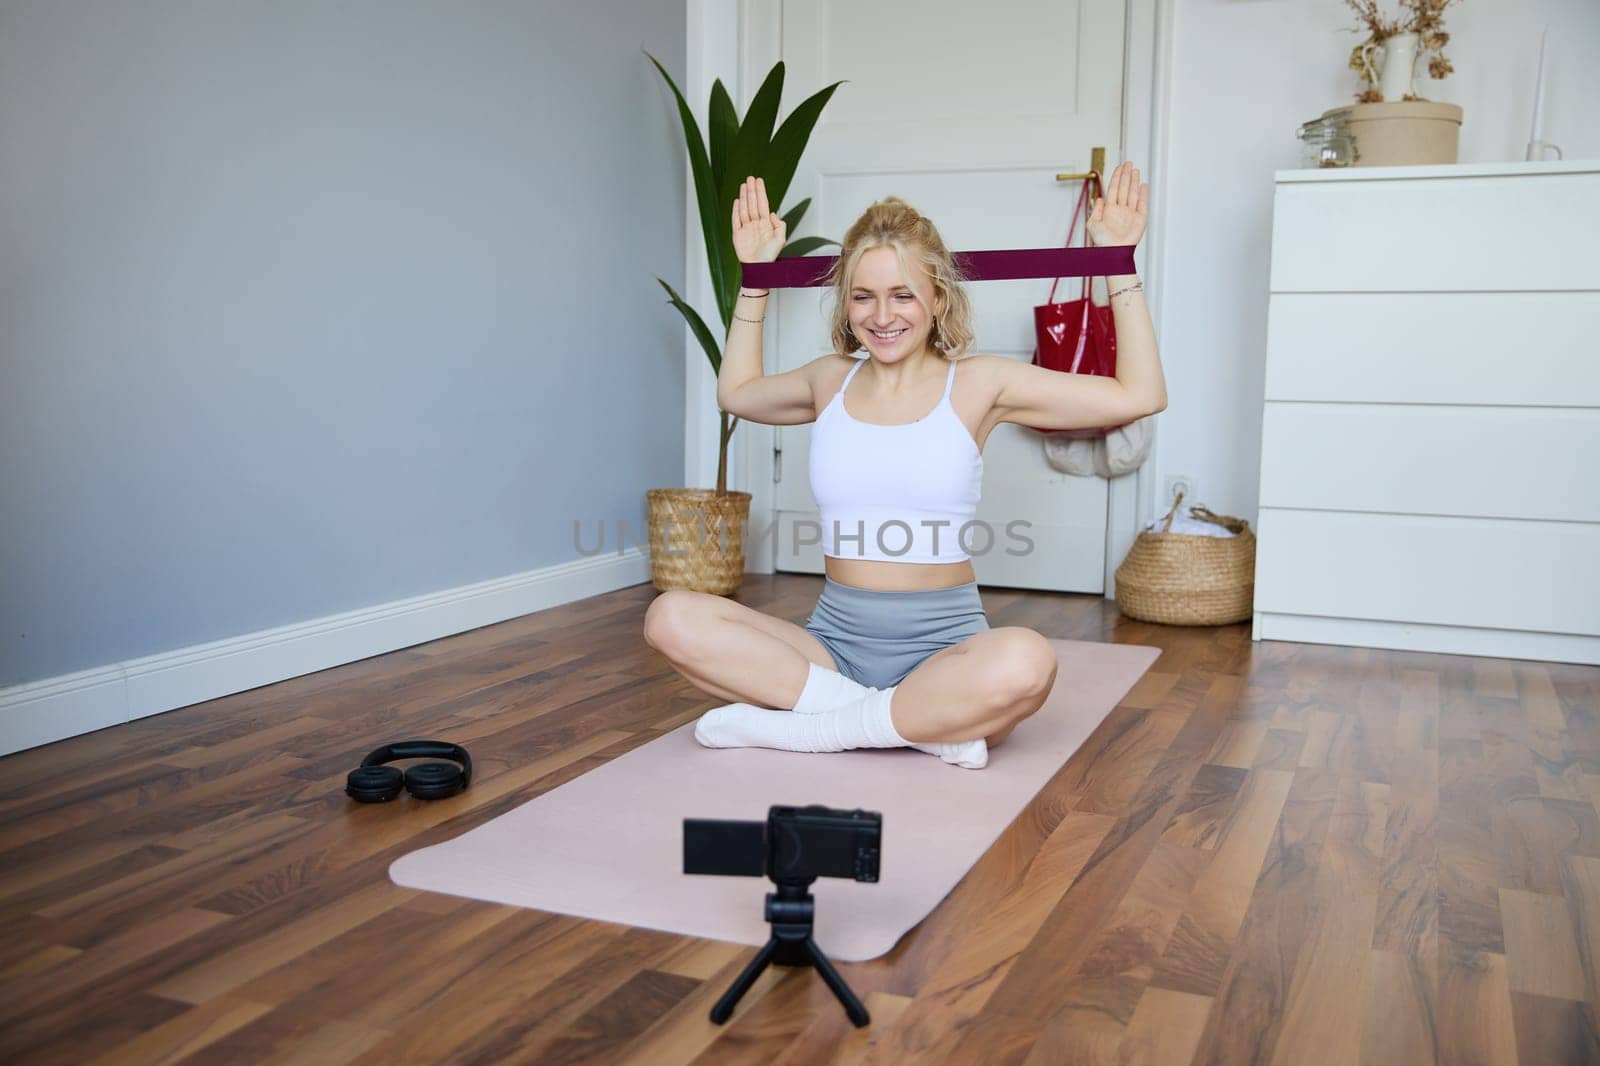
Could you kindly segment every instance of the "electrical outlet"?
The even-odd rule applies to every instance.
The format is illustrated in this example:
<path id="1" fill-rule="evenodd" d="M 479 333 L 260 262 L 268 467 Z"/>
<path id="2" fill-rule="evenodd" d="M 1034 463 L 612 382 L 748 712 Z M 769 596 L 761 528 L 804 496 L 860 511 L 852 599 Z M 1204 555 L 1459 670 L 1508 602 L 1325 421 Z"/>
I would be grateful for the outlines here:
<path id="1" fill-rule="evenodd" d="M 1183 494 L 1186 503 L 1192 505 L 1197 503 L 1194 479 L 1190 475 L 1182 474 L 1173 474 L 1166 476 L 1164 484 L 1164 494 L 1165 506 L 1170 507 L 1179 492 Z"/>

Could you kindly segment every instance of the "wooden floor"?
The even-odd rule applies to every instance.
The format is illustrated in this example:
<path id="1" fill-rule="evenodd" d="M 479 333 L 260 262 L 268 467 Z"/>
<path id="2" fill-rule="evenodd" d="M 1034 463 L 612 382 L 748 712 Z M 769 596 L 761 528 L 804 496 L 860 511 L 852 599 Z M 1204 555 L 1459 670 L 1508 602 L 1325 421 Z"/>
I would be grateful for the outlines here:
<path id="1" fill-rule="evenodd" d="M 1273 643 L 1251 645 L 1247 626 L 1186 630 L 1128 622 L 1102 598 L 984 590 L 990 621 L 1061 637 L 1159 646 L 1162 658 L 933 914 L 884 959 L 839 968 L 873 1011 L 873 1026 L 858 1032 L 810 971 L 770 969 L 724 1029 L 705 1015 L 754 949 L 399 889 L 385 875 L 397 855 L 453 837 L 689 720 L 715 702 L 682 683 L 641 640 L 641 619 L 655 592 L 646 585 L 0 759 L 0 1062 L 711 1062 L 720 1063 L 965 1062 L 1378 1064 L 1600 1062 L 1595 1023 L 1600 957 L 1600 668 Z M 343 776 L 372 746 L 412 735 L 456 739 L 472 748 L 479 773 L 469 793 L 444 802 L 355 806 L 342 795 Z M 803 622 L 821 587 L 817 577 L 751 575 L 738 599 L 773 614 Z"/>

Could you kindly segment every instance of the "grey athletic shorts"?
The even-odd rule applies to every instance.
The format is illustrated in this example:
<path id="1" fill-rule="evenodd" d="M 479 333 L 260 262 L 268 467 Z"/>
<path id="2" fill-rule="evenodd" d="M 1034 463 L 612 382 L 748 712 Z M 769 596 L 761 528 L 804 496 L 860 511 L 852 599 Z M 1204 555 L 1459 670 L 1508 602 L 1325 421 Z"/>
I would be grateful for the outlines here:
<path id="1" fill-rule="evenodd" d="M 832 655 L 844 675 L 864 685 L 883 689 L 898 684 L 917 666 L 934 653 L 989 628 L 976 581 L 944 589 L 909 591 L 877 591 L 846 585 L 827 579 L 816 607 L 804 626 Z"/>

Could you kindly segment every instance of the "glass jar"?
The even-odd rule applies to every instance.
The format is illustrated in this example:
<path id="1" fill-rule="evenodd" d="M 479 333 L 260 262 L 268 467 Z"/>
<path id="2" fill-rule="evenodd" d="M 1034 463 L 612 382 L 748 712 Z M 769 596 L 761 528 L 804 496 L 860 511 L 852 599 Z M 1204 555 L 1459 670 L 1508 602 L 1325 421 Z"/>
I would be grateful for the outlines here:
<path id="1" fill-rule="evenodd" d="M 1299 126 L 1296 136 L 1302 141 L 1301 166 L 1320 168 L 1349 166 L 1358 159 L 1353 139 L 1342 116 L 1324 116 Z"/>

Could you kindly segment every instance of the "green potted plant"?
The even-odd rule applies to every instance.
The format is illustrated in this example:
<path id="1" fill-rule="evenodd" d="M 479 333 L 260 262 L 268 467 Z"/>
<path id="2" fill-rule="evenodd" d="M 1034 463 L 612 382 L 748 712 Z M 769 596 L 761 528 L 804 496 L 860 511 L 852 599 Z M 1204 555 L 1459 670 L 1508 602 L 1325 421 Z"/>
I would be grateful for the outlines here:
<path id="1" fill-rule="evenodd" d="M 742 268 L 734 252 L 731 235 L 731 209 L 739 184 L 749 175 L 763 178 L 772 204 L 793 235 L 811 201 L 805 198 L 785 212 L 781 205 L 821 111 L 841 81 L 825 87 L 803 101 L 779 125 L 777 116 L 784 78 L 784 63 L 776 63 L 761 85 L 741 120 L 720 78 L 712 86 L 708 113 L 710 140 L 708 145 L 683 95 L 659 61 L 648 56 L 674 94 L 684 133 L 716 307 L 725 342 L 740 282 Z M 744 568 L 743 537 L 751 494 L 726 490 L 728 446 L 739 419 L 724 411 L 720 414 L 718 471 L 716 489 L 662 488 L 647 490 L 653 585 L 658 589 L 685 588 L 725 595 L 738 590 Z M 657 277 L 671 304 L 682 315 L 702 347 L 715 375 L 721 371 L 721 344 L 702 316 L 664 280 Z M 789 240 L 782 255 L 796 257 L 837 242 L 814 236 Z"/>

